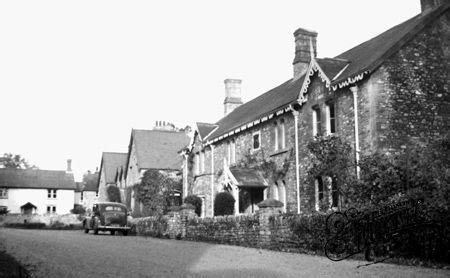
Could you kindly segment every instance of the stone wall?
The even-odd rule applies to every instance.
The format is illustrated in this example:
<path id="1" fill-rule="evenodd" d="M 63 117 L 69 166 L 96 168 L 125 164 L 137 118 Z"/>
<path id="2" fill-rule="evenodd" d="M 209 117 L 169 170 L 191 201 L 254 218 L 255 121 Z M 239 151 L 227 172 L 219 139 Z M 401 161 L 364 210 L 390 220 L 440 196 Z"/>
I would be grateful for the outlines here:
<path id="1" fill-rule="evenodd" d="M 78 215 L 74 214 L 59 215 L 49 214 L 40 215 L 38 214 L 27 215 L 15 214 L 9 214 L 11 215 L 0 216 L 0 225 L 14 223 L 22 224 L 25 223 L 43 223 L 49 226 L 60 223 L 65 226 L 74 225 L 82 225 L 81 221 L 78 219 Z"/>

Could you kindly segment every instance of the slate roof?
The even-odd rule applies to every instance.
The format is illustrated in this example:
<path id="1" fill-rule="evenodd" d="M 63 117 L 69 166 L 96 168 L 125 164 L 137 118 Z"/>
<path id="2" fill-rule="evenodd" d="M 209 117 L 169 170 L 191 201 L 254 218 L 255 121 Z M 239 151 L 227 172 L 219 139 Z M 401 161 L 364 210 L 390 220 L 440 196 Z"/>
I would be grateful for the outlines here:
<path id="1" fill-rule="evenodd" d="M 74 179 L 73 174 L 69 174 L 64 171 L 46 170 L 22 169 L 12 169 L 4 168 L 0 170 L 0 187 L 13 188 L 25 188 L 48 189 L 60 189 L 75 190 L 76 187 Z"/>
<path id="2" fill-rule="evenodd" d="M 217 129 L 217 125 L 214 124 L 197 122 L 197 124 L 196 122 L 198 133 L 199 131 L 200 138 L 205 139 L 216 127 Z"/>
<path id="3" fill-rule="evenodd" d="M 217 122 L 218 129 L 211 134 L 208 139 L 214 139 L 226 133 L 243 125 L 275 112 L 289 104 L 297 100 L 303 83 L 304 75 L 296 80 L 290 79 L 279 86 L 243 104 L 235 109 L 229 114 Z"/>
<path id="4" fill-rule="evenodd" d="M 174 131 L 154 130 L 132 130 L 132 140 L 135 144 L 139 168 L 144 169 L 173 169 L 180 170 L 182 163 L 182 158 L 178 153 L 178 151 L 187 145 L 190 141 L 190 139 L 184 131 L 178 132 Z"/>
<path id="5" fill-rule="evenodd" d="M 265 180 L 260 172 L 256 170 L 239 168 L 235 167 L 231 167 L 230 170 L 234 177 L 237 181 L 238 182 L 238 186 L 243 187 L 267 187 L 268 185 L 266 180 Z"/>
<path id="6" fill-rule="evenodd" d="M 432 21 L 440 16 L 449 9 L 450 4 L 445 4 L 432 10 L 428 10 L 353 48 L 333 58 L 315 58 L 316 61 L 334 85 L 346 80 L 366 71 L 373 71 L 379 66 L 388 58 Z M 208 137 L 208 140 L 217 138 L 239 127 L 270 114 L 280 109 L 297 100 L 305 78 L 305 75 L 296 80 L 289 80 L 277 87 L 241 105 L 216 123 L 219 127 Z"/>
<path id="7" fill-rule="evenodd" d="M 127 161 L 128 154 L 126 153 L 104 152 L 103 151 L 100 172 L 99 176 L 103 170 L 105 173 L 106 181 L 107 185 L 109 183 L 115 183 L 115 177 L 118 166 L 119 167 L 123 165 L 126 165 Z"/>
<path id="8" fill-rule="evenodd" d="M 433 9 L 427 10 L 408 20 L 400 24 L 395 26 L 379 35 L 335 57 L 336 58 L 350 61 L 349 65 L 333 83 L 338 83 L 365 71 L 373 71 L 385 61 L 389 57 L 396 52 L 419 32 L 428 24 L 433 21 L 445 12 L 449 10 L 450 4 L 448 3 Z"/>

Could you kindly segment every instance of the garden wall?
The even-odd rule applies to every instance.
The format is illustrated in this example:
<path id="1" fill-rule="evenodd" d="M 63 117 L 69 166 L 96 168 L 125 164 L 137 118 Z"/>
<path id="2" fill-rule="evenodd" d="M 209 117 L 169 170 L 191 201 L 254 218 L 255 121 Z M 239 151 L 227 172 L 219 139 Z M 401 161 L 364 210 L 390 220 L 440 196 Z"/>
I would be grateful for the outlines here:
<path id="1" fill-rule="evenodd" d="M 74 214 L 59 215 L 51 214 L 46 214 L 42 215 L 36 214 L 27 215 L 17 214 L 10 214 L 6 215 L 0 216 L 0 225 L 16 224 L 33 223 L 43 223 L 47 226 L 51 226 L 57 224 L 63 226 L 81 226 L 81 222 L 78 218 L 78 215 Z"/>

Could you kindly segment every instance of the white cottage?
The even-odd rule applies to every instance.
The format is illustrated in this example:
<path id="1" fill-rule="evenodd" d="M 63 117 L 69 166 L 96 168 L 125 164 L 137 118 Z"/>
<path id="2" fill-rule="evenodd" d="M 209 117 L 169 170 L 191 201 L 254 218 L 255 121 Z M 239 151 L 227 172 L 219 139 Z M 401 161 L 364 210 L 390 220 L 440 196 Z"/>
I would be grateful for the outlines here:
<path id="1" fill-rule="evenodd" d="M 11 213 L 24 214 L 69 214 L 74 205 L 75 193 L 76 188 L 72 172 L 48 170 L 20 169 L 12 169 L 4 168 L 0 170 L 0 209 L 7 210 Z"/>

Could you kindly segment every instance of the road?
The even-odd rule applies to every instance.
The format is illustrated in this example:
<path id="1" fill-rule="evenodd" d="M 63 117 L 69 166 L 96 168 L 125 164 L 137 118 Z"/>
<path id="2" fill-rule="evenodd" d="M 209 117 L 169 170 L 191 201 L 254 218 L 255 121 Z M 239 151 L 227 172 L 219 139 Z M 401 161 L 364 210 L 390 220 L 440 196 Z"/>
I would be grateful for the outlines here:
<path id="1" fill-rule="evenodd" d="M 33 277 L 222 277 L 383 277 L 450 277 L 450 270 L 441 270 L 385 264 L 378 264 L 357 268 L 367 262 L 349 260 L 340 262 L 333 262 L 323 257 L 278 252 L 233 246 L 184 241 L 158 239 L 152 238 L 103 234 L 95 235 L 79 231 L 29 230 L 0 228 L 0 246 L 30 269 Z"/>

